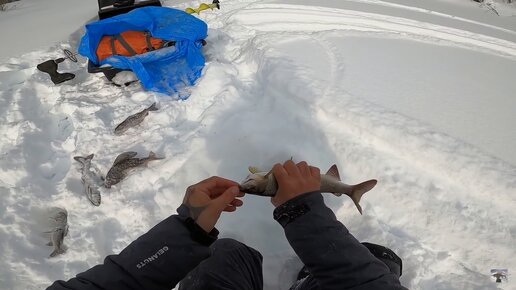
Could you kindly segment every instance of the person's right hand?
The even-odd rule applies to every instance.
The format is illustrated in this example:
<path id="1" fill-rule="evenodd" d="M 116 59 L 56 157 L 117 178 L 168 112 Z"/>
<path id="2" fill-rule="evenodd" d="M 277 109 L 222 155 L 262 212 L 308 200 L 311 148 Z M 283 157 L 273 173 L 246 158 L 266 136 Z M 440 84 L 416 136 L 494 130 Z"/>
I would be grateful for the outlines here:
<path id="1" fill-rule="evenodd" d="M 310 166 L 304 161 L 297 164 L 290 160 L 288 160 L 283 165 L 279 164 L 274 165 L 272 171 L 278 184 L 278 190 L 275 196 L 270 199 L 275 208 L 281 205 L 289 200 L 305 193 L 316 191 L 320 190 L 320 180 L 321 180 L 319 168 Z"/>

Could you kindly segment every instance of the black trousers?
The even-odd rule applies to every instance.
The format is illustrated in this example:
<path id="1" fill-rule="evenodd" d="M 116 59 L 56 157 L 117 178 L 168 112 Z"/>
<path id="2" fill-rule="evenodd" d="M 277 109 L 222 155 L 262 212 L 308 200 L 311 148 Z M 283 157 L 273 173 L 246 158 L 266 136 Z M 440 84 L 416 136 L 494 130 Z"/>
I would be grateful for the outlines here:
<path id="1" fill-rule="evenodd" d="M 216 241 L 211 245 L 211 257 L 203 261 L 180 282 L 179 290 L 263 290 L 263 282 L 262 265 L 263 257 L 258 251 L 235 240 L 223 238 Z"/>
<path id="2" fill-rule="evenodd" d="M 211 246 L 211 257 L 203 261 L 180 282 L 179 290 L 263 290 L 263 278 L 262 267 L 263 257 L 258 251 L 244 244 L 232 239 L 225 238 L 215 241 Z M 389 249 L 379 245 L 367 243 L 363 243 L 372 253 L 389 267 L 391 271 L 399 276 L 401 275 L 401 259 Z M 289 290 L 318 290 L 319 288 L 317 283 L 312 274 L 307 274 L 307 276 L 299 280 L 293 284 Z M 396 258 L 400 260 L 395 263 L 391 261 Z"/>

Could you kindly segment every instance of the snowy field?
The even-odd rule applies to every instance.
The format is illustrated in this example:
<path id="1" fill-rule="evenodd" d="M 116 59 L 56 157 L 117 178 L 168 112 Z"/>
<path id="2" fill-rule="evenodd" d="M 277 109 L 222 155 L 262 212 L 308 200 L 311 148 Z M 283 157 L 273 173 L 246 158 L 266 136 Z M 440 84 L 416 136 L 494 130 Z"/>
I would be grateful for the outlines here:
<path id="1" fill-rule="evenodd" d="M 382 244 L 395 250 L 404 260 L 402 284 L 411 289 L 516 289 L 516 281 L 509 276 L 516 271 L 516 129 L 516 4 L 493 3 L 500 17 L 484 5 L 464 0 L 286 0 L 280 1 L 224 0 L 220 10 L 202 12 L 199 17 L 209 24 L 204 73 L 185 102 L 169 96 L 146 92 L 137 84 L 121 88 L 113 86 L 100 74 L 87 74 L 85 58 L 79 58 L 79 63 L 63 62 L 59 71 L 76 73 L 76 79 L 56 86 L 34 67 L 44 60 L 61 57 L 62 48 L 75 50 L 82 33 L 82 26 L 96 15 L 96 1 L 62 0 L 21 0 L 15 9 L 0 13 L 0 37 L 12 44 L 0 46 L 0 257 L 4 264 L 0 272 L 0 289 L 43 289 L 56 279 L 68 279 L 98 263 L 108 254 L 116 253 L 161 220 L 176 212 L 187 186 L 214 174 L 238 181 L 244 180 L 249 164 L 266 169 L 285 159 L 304 160 L 324 170 L 337 163 L 344 182 L 356 183 L 375 177 L 379 185 L 361 199 L 364 215 L 360 217 L 349 198 L 326 197 L 339 218 L 359 240 Z M 301 266 L 272 216 L 273 208 L 268 199 L 246 195 L 244 207 L 234 214 L 225 214 L 218 225 L 222 237 L 233 237 L 259 250 L 264 256 L 265 289 L 287 289 Z M 105 174 L 118 154 L 132 150 L 145 157 L 151 150 L 166 159 L 154 161 L 110 189 L 102 189 L 102 205 L 94 208 L 83 194 L 78 164 L 72 156 L 94 154 L 93 164 Z M 66 253 L 54 258 L 47 258 L 52 250 L 42 232 L 47 231 L 47 210 L 56 206 L 68 209 L 69 234 L 65 239 Z M 127 117 L 149 106 L 156 101 L 160 110 L 150 113 L 143 123 L 120 136 L 113 135 L 113 128 Z M 489 275 L 492 268 L 508 268 L 509 283 L 496 284 Z M 167 1 L 163 5 L 181 9 L 198 6 L 199 2 Z"/>

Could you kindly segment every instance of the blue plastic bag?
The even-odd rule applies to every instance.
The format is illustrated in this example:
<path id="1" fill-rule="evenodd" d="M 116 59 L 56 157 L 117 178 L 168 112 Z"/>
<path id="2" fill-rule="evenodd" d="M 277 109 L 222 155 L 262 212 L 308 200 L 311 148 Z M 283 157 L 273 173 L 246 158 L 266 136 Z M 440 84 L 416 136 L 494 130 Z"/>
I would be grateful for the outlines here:
<path id="1" fill-rule="evenodd" d="M 201 40 L 207 38 L 207 26 L 205 22 L 183 11 L 164 7 L 143 7 L 124 14 L 105 19 L 86 25 L 86 34 L 82 37 L 79 47 L 79 53 L 87 58 L 95 64 L 101 66 L 107 64 L 120 69 L 128 69 L 134 72 L 146 90 L 151 90 L 166 94 L 173 94 L 183 87 L 193 85 L 200 76 L 205 63 L 205 59 L 201 52 L 202 45 Z M 161 49 L 132 57 L 116 56 L 110 57 L 99 62 L 96 56 L 96 49 L 102 37 L 106 35 L 116 35 L 128 30 L 137 31 L 149 31 L 152 37 L 176 42 L 175 46 Z"/>

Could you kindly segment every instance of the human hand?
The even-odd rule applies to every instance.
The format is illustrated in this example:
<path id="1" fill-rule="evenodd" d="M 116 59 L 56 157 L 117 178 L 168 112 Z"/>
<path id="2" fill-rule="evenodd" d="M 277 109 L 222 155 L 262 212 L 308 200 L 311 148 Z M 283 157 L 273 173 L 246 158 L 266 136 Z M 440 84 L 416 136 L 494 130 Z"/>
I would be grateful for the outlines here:
<path id="1" fill-rule="evenodd" d="M 293 198 L 306 193 L 320 190 L 320 182 L 321 180 L 319 168 L 310 166 L 304 161 L 297 164 L 290 160 L 288 160 L 283 165 L 279 164 L 274 165 L 272 171 L 278 184 L 278 189 L 276 195 L 270 199 L 275 208 Z"/>
<path id="2" fill-rule="evenodd" d="M 236 210 L 236 208 L 242 206 L 243 202 L 236 198 L 244 196 L 244 193 L 240 192 L 238 187 L 238 183 L 230 180 L 215 176 L 213 176 L 187 188 L 183 203 L 189 210 L 190 217 L 202 228 L 208 233 L 213 229 L 223 211 L 232 212 Z"/>

